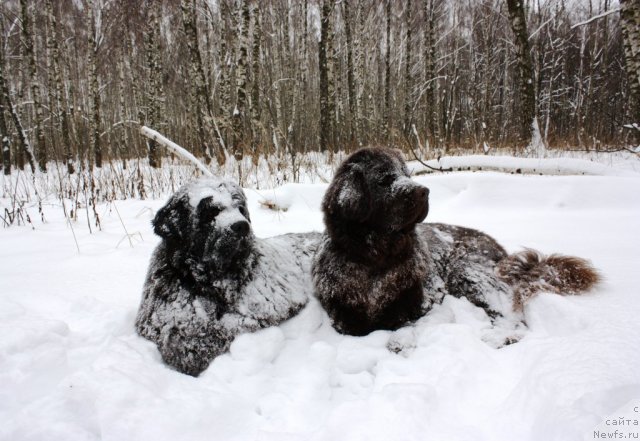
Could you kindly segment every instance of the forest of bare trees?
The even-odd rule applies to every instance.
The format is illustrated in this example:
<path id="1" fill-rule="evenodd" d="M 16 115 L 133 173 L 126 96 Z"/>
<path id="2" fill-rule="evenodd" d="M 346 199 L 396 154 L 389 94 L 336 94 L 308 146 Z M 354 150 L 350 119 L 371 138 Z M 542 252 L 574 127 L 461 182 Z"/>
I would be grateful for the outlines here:
<path id="1" fill-rule="evenodd" d="M 158 167 L 167 152 L 137 134 L 141 124 L 157 129 L 208 162 L 276 153 L 294 156 L 310 150 L 347 151 L 367 144 L 386 144 L 407 148 L 420 144 L 441 150 L 524 149 L 533 135 L 535 119 L 544 144 L 551 148 L 611 150 L 637 141 L 640 112 L 640 0 L 272 0 L 0 0 L 0 126 L 4 172 L 27 166 L 45 171 L 52 160 L 65 163 L 68 174 L 83 166 L 100 167 L 106 161 L 147 157 L 151 166 Z"/>

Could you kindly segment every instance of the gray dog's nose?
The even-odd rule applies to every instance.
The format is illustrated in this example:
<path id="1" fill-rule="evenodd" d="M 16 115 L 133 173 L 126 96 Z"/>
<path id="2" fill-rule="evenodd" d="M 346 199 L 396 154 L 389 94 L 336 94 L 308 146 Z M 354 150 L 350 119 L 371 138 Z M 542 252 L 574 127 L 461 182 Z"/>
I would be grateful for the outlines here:
<path id="1" fill-rule="evenodd" d="M 249 223 L 245 220 L 241 220 L 234 223 L 230 226 L 230 229 L 235 233 L 239 235 L 244 236 L 248 234 L 250 227 Z"/>

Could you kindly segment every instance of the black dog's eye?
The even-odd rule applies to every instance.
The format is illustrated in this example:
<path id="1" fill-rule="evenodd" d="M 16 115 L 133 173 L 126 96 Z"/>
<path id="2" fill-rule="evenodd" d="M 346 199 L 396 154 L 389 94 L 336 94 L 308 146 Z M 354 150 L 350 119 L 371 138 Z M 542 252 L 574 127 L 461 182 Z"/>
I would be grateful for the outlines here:
<path id="1" fill-rule="evenodd" d="M 378 186 L 387 187 L 392 185 L 395 180 L 396 179 L 394 175 L 386 175 L 377 181 Z"/>

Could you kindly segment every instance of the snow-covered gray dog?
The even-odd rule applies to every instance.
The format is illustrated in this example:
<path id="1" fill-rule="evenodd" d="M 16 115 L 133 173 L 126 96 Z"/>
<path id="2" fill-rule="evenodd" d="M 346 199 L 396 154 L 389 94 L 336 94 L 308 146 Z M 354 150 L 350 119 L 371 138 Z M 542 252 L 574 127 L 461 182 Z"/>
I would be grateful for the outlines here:
<path id="1" fill-rule="evenodd" d="M 598 282 L 598 272 L 586 261 L 579 258 L 555 255 L 547 257 L 530 250 L 510 255 L 490 236 L 475 230 L 451 225 L 421 223 L 429 212 L 428 189 L 411 180 L 405 164 L 398 151 L 378 148 L 366 148 L 358 151 L 346 159 L 337 171 L 325 195 L 322 205 L 326 230 L 312 267 L 315 294 L 329 315 L 335 328 L 344 334 L 363 335 L 379 329 L 393 330 L 419 318 L 446 294 L 466 298 L 472 303 L 484 309 L 493 320 L 508 317 L 512 321 L 526 299 L 543 290 L 561 293 L 578 293 L 588 289 Z"/>
<path id="2" fill-rule="evenodd" d="M 267 239 L 256 239 L 252 233 L 245 195 L 239 186 L 230 182 L 213 179 L 201 179 L 185 186 L 175 193 L 157 213 L 153 221 L 154 232 L 162 238 L 152 257 L 143 291 L 142 301 L 136 319 L 136 329 L 140 335 L 156 343 L 164 361 L 181 372 L 195 376 L 201 373 L 216 356 L 226 351 L 235 337 L 239 334 L 278 324 L 294 315 L 306 304 L 311 293 L 310 262 L 320 237 L 320 233 L 289 234 Z"/>

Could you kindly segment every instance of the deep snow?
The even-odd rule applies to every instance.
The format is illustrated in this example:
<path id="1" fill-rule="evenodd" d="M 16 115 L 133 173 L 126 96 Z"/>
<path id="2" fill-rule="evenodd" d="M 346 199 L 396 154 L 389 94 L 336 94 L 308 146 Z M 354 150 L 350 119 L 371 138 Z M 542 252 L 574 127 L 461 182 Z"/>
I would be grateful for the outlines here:
<path id="1" fill-rule="evenodd" d="M 179 374 L 163 364 L 155 346 L 134 333 L 134 320 L 150 255 L 159 239 L 151 233 L 150 219 L 165 200 L 114 202 L 129 234 L 135 234 L 131 248 L 113 205 L 100 205 L 102 231 L 90 235 L 83 219 L 73 225 L 81 252 L 77 252 L 72 233 L 57 207 L 45 206 L 48 224 L 0 229 L 0 439 L 5 440 L 389 440 L 581 440 L 625 403 L 640 397 L 640 191 L 640 176 L 527 176 L 482 172 L 422 176 L 415 179 L 431 188 L 431 211 L 426 221 L 447 222 L 477 228 L 491 234 L 511 252 L 526 246 L 545 252 L 560 252 L 590 258 L 606 279 L 596 291 L 580 297 L 539 296 L 525 308 L 529 329 L 521 342 L 498 350 L 480 340 L 488 321 L 464 300 L 447 298 L 416 326 L 392 333 L 380 331 L 363 338 L 337 335 L 315 301 L 286 324 L 237 338 L 228 354 L 218 357 L 198 379 Z M 272 190 L 246 190 L 255 233 L 259 237 L 323 229 L 319 203 L 327 185 L 291 184 Z M 390 339 L 414 345 L 397 354 L 386 349 Z M 289 209 L 276 212 L 259 205 L 265 197 Z M 36 207 L 30 209 L 32 219 L 38 219 Z"/>

